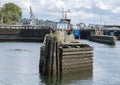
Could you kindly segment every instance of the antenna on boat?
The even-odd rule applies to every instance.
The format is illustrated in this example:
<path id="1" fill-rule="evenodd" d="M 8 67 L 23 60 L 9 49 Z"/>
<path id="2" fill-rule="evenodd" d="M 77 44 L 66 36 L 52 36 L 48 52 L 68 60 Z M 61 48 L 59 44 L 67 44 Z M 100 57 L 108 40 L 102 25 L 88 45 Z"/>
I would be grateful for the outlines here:
<path id="1" fill-rule="evenodd" d="M 63 11 L 65 12 L 65 19 L 67 19 L 67 13 L 70 13 L 70 10 Z"/>

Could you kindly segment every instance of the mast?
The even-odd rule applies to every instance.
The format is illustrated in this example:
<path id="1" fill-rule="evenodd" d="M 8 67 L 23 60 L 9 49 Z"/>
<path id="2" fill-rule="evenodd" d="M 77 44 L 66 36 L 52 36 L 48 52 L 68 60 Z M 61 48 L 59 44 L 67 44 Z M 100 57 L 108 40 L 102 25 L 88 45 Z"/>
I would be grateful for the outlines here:
<path id="1" fill-rule="evenodd" d="M 30 25 L 36 25 L 36 20 L 32 10 L 32 7 L 30 5 L 30 18 L 31 22 L 30 20 Z"/>
<path id="2" fill-rule="evenodd" d="M 62 18 L 64 18 L 64 9 L 62 5 Z"/>

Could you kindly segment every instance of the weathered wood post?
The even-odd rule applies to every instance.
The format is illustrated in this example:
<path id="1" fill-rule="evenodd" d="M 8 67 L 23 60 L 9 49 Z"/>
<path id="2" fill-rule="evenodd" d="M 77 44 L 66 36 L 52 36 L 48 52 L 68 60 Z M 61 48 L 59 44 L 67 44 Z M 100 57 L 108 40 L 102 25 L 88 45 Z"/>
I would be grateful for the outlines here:
<path id="1" fill-rule="evenodd" d="M 39 64 L 40 68 L 40 71 L 39 69 L 40 73 L 41 73 L 45 75 L 51 75 L 52 76 L 54 74 L 58 74 L 59 72 L 58 73 L 59 69 L 59 65 L 58 67 L 59 63 L 59 44 L 54 40 L 56 39 L 49 37 L 51 36 L 47 36 L 46 39 L 45 46 L 41 47 L 42 52 L 41 50 L 40 66 Z"/>

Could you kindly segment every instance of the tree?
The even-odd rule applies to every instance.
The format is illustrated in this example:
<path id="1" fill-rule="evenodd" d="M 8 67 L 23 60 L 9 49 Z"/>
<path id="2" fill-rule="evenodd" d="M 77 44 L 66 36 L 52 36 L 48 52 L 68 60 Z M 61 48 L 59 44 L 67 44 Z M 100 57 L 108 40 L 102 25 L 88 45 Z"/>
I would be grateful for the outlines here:
<path id="1" fill-rule="evenodd" d="M 21 8 L 17 5 L 13 3 L 6 3 L 6 5 L 5 3 L 1 9 L 1 13 L 0 11 L 1 16 L 1 20 L 3 17 L 3 23 L 7 23 L 18 22 L 19 20 L 22 16 L 22 12 Z"/>

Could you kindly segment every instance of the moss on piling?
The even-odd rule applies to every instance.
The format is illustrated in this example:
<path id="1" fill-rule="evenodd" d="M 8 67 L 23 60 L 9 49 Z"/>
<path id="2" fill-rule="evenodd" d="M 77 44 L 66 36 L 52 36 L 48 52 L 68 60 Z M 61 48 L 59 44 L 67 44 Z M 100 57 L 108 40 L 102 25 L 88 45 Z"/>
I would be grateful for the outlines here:
<path id="1" fill-rule="evenodd" d="M 56 42 L 60 42 L 60 36 L 59 35 L 50 33 L 50 34 L 47 35 L 49 36 L 55 40 Z"/>

